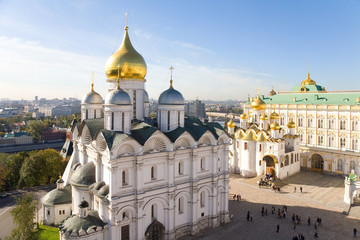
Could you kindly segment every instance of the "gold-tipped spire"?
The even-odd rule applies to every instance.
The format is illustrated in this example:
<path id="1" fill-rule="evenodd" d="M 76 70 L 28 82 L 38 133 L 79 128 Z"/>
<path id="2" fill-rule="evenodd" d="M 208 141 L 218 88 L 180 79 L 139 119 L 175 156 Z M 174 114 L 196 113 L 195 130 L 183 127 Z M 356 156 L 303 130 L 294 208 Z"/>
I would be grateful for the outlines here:
<path id="1" fill-rule="evenodd" d="M 127 32 L 128 28 L 128 12 L 126 12 L 125 14 L 126 20 L 125 29 Z"/>
<path id="2" fill-rule="evenodd" d="M 173 82 L 172 78 L 174 66 L 173 68 L 172 66 L 168 69 L 170 69 L 171 76 L 170 77 L 170 89 L 173 89 Z"/>
<path id="3" fill-rule="evenodd" d="M 310 74 L 308 71 L 307 76 L 307 78 L 303 81 L 302 81 L 301 85 L 316 85 L 316 82 L 310 78 Z"/>
<path id="4" fill-rule="evenodd" d="M 94 72 L 92 72 L 92 81 L 91 88 L 91 92 L 94 92 Z"/>
<path id="5" fill-rule="evenodd" d="M 118 77 L 117 82 L 117 90 L 121 89 L 120 88 L 120 79 Z"/>
<path id="6" fill-rule="evenodd" d="M 144 58 L 136 51 L 131 42 L 128 31 L 127 20 L 127 13 L 126 16 L 126 21 L 125 32 L 123 40 L 121 45 L 118 50 L 109 57 L 105 65 L 105 72 L 107 77 L 109 81 L 116 81 L 116 78 L 120 77 L 121 80 L 126 79 L 132 79 L 146 82 L 145 78 L 147 70 L 147 67 Z M 120 65 L 120 74 L 118 74 L 118 65 Z"/>

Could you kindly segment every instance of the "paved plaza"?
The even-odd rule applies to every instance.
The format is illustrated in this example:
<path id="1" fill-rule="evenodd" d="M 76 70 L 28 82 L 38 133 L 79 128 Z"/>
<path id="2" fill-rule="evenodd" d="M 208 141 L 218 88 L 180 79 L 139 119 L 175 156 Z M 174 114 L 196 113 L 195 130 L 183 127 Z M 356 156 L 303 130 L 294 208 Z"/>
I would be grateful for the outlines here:
<path id="1" fill-rule="evenodd" d="M 344 178 L 340 176 L 332 176 L 310 171 L 301 171 L 301 172 L 278 183 L 282 186 L 280 194 L 266 187 L 259 188 L 256 183 L 257 178 L 249 179 L 241 178 L 235 174 L 230 177 L 230 186 L 229 207 L 230 213 L 233 217 L 231 222 L 223 226 L 202 231 L 197 236 L 190 236 L 183 238 L 183 240 L 202 239 L 209 239 L 213 240 L 224 239 L 243 239 L 247 240 L 268 239 L 274 239 L 279 240 L 284 239 L 291 240 L 294 235 L 298 233 L 302 233 L 306 239 L 314 239 L 314 224 L 317 217 L 322 218 L 322 226 L 318 226 L 319 239 L 333 240 L 353 239 L 353 228 L 355 227 L 360 230 L 360 216 L 357 214 L 343 215 L 342 212 L 344 208 L 343 200 L 344 188 Z M 278 219 L 277 214 L 271 214 L 271 209 L 273 205 L 277 211 L 278 208 L 282 209 L 285 204 L 288 210 L 287 218 Z M 296 225 L 295 231 L 291 217 L 293 213 L 301 217 L 300 225 Z M 253 221 L 251 222 L 246 219 L 247 211 L 253 212 Z M 231 197 L 235 194 L 241 194 L 241 201 L 234 201 Z M 262 205 L 268 211 L 267 216 L 262 216 L 261 211 Z M 311 217 L 311 225 L 307 226 L 307 217 Z M 279 233 L 276 233 L 276 227 L 279 223 L 280 228 Z M 303 192 L 298 191 L 301 185 Z M 296 185 L 297 191 L 293 192 Z"/>

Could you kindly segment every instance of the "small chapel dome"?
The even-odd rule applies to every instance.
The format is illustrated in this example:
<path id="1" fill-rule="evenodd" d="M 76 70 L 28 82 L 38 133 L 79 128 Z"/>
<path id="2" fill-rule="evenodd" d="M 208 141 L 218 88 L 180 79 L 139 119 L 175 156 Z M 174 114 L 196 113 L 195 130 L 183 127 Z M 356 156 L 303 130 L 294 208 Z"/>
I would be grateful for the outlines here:
<path id="1" fill-rule="evenodd" d="M 102 97 L 98 93 L 94 91 L 93 84 L 92 82 L 92 87 L 90 92 L 83 96 L 82 101 L 81 103 L 84 104 L 102 104 Z"/>
<path id="2" fill-rule="evenodd" d="M 280 130 L 280 126 L 275 120 L 270 126 L 271 130 Z"/>
<path id="3" fill-rule="evenodd" d="M 117 105 L 131 105 L 131 103 L 130 96 L 124 91 L 119 87 L 119 79 L 117 88 L 109 92 L 106 97 L 105 102 L 106 105 L 112 105 L 110 104 Z"/>
<path id="4" fill-rule="evenodd" d="M 229 128 L 235 128 L 236 124 L 235 123 L 231 118 L 227 125 Z"/>
<path id="5" fill-rule="evenodd" d="M 240 115 L 240 118 L 243 119 L 248 119 L 248 115 L 245 113 L 244 113 Z"/>
<path id="6" fill-rule="evenodd" d="M 125 27 L 125 33 L 124 38 L 122 44 L 118 50 L 113 54 L 109 57 L 105 65 L 105 72 L 108 79 L 125 78 L 139 79 L 140 80 L 145 81 L 145 76 L 147 71 L 147 67 L 144 59 L 133 47 L 128 34 L 128 27 Z"/>
<path id="7" fill-rule="evenodd" d="M 265 114 L 261 114 L 260 116 L 260 120 L 268 120 L 269 119 L 267 115 Z"/>
<path id="8" fill-rule="evenodd" d="M 252 109 L 257 110 L 262 110 L 266 109 L 266 103 L 261 99 L 259 95 L 257 97 L 250 105 L 252 108 Z"/>
<path id="9" fill-rule="evenodd" d="M 274 111 L 272 114 L 271 112 L 270 119 L 279 119 L 279 114 Z"/>
<path id="10" fill-rule="evenodd" d="M 296 126 L 295 127 L 295 122 L 292 120 L 288 122 L 287 125 L 288 128 L 295 128 Z"/>
<path id="11" fill-rule="evenodd" d="M 158 103 L 162 105 L 184 105 L 184 99 L 181 93 L 173 88 L 171 85 L 170 88 L 162 93 L 159 98 Z"/>

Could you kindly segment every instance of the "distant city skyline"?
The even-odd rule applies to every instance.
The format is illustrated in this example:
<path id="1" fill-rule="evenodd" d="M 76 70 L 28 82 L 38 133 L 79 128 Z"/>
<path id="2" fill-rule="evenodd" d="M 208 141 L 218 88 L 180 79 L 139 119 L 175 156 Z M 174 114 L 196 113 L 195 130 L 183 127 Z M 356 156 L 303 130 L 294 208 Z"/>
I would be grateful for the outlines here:
<path id="1" fill-rule="evenodd" d="M 222 2 L 194 1 L 160 1 L 152 2 L 130 1 L 44 1 L 5 0 L 0 2 L 0 79 L 2 90 L 0 98 L 21 99 L 33 100 L 35 96 L 46 99 L 75 97 L 79 99 L 90 90 L 91 72 L 95 72 L 95 90 L 105 97 L 108 87 L 104 70 L 105 61 L 120 45 L 123 37 L 125 24 L 125 12 L 129 13 L 128 23 L 130 38 L 135 48 L 144 58 L 148 67 L 146 87 L 150 98 L 157 99 L 161 92 L 168 88 L 170 75 L 169 67 L 174 66 L 174 87 L 180 91 L 186 99 L 245 100 L 249 94 L 253 96 L 260 87 L 261 94 L 266 94 L 271 90 L 287 91 L 305 79 L 309 67 L 311 78 L 328 90 L 347 90 L 360 89 L 358 69 L 360 65 L 360 15 L 360 2 L 355 0 L 343 1 L 228 1 Z"/>

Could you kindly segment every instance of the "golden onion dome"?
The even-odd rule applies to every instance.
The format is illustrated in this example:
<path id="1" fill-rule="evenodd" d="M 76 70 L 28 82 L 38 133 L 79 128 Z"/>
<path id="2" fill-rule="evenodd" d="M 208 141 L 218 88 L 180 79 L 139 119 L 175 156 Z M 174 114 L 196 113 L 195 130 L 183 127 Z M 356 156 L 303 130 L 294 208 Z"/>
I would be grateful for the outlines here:
<path id="1" fill-rule="evenodd" d="M 308 71 L 307 77 L 308 78 L 304 80 L 301 84 L 302 85 L 316 85 L 316 82 L 310 78 L 310 75 Z"/>
<path id="2" fill-rule="evenodd" d="M 266 103 L 260 98 L 259 93 L 257 97 L 250 105 L 252 108 L 252 109 L 257 110 L 262 110 L 266 109 Z"/>
<path id="3" fill-rule="evenodd" d="M 272 114 L 271 112 L 270 119 L 279 119 L 279 114 L 274 111 Z"/>
<path id="4" fill-rule="evenodd" d="M 270 125 L 271 130 L 279 130 L 280 129 L 280 125 L 275 121 Z"/>
<path id="5" fill-rule="evenodd" d="M 124 38 L 122 44 L 118 50 L 113 54 L 109 57 L 105 65 L 105 72 L 108 79 L 126 78 L 137 79 L 145 82 L 145 78 L 147 71 L 147 67 L 144 59 L 134 48 L 130 40 L 128 33 L 128 27 L 125 27 L 125 33 Z"/>
<path id="6" fill-rule="evenodd" d="M 268 120 L 269 119 L 267 115 L 265 113 L 260 115 L 260 120 Z"/>
<path id="7" fill-rule="evenodd" d="M 248 115 L 245 113 L 244 113 L 240 115 L 240 118 L 243 119 L 248 119 Z"/>
<path id="8" fill-rule="evenodd" d="M 288 128 L 295 128 L 295 122 L 292 120 L 288 122 L 287 125 Z"/>
<path id="9" fill-rule="evenodd" d="M 235 123 L 231 118 L 230 120 L 227 124 L 228 127 L 231 128 L 235 128 Z"/>

